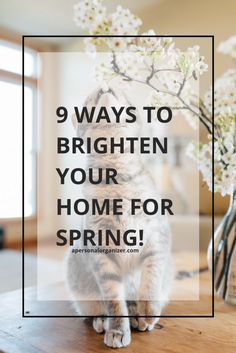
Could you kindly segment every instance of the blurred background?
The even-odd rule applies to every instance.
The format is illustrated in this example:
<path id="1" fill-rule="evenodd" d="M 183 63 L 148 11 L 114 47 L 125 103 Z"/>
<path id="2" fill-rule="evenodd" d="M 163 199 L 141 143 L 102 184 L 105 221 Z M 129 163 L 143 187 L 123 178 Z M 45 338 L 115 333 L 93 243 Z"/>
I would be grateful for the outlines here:
<path id="1" fill-rule="evenodd" d="M 21 128 L 22 124 L 21 57 L 21 35 L 38 35 L 83 34 L 73 23 L 73 0 L 48 1 L 16 0 L 1 1 L 0 10 L 0 96 L 1 104 L 0 137 L 1 164 L 0 185 L 0 239 L 2 248 L 21 250 L 22 231 L 21 224 L 22 200 L 21 190 L 22 180 L 22 164 L 21 149 L 22 143 Z M 52 164 L 51 156 L 47 152 L 48 145 L 45 141 L 55 140 L 56 133 L 49 112 L 44 110 L 49 102 L 56 102 L 61 93 L 59 86 L 63 74 L 53 61 L 47 60 L 46 66 L 41 62 L 40 70 L 37 70 L 37 52 L 69 52 L 84 48 L 82 42 L 74 38 L 25 38 L 25 59 L 27 69 L 25 73 L 25 127 L 25 227 L 26 251 L 34 255 L 37 247 L 37 216 L 42 224 L 41 230 L 46 240 L 55 228 L 54 219 L 55 214 L 48 201 L 55 195 L 55 185 L 50 182 L 50 168 L 45 168 Z M 158 34 L 214 34 L 216 46 L 235 32 L 235 22 L 236 4 L 234 0 L 217 1 L 211 0 L 202 1 L 174 0 L 129 0 L 104 2 L 111 10 L 119 4 L 129 9 L 143 20 L 142 33 L 151 28 Z M 178 193 L 183 195 L 194 186 L 189 178 L 181 185 L 174 186 L 170 176 L 174 167 L 181 174 L 182 159 L 184 158 L 184 151 L 182 147 L 191 136 L 192 129 L 187 125 L 183 128 L 172 132 L 173 158 L 166 163 L 166 188 L 170 183 L 179 200 Z M 178 215 L 171 227 L 178 239 L 175 243 L 175 250 L 181 249 L 191 233 L 192 228 L 198 223 L 198 215 L 182 202 L 179 206 Z M 200 249 L 205 252 L 211 236 L 211 195 L 200 179 Z M 215 52 L 215 72 L 216 78 L 233 65 L 228 57 Z M 216 194 L 215 201 L 216 221 L 223 215 L 228 203 L 227 197 L 223 198 Z M 209 40 L 201 40 L 201 52 L 205 57 L 211 70 L 211 51 Z M 9 262 L 10 256 L 14 256 L 14 266 L 20 268 L 20 254 L 0 252 L 0 257 L 3 264 Z M 212 83 L 210 69 L 208 74 L 204 75 L 201 81 L 200 93 L 204 93 Z M 38 206 L 37 193 L 37 183 L 41 183 L 43 190 Z M 20 279 L 14 279 L 11 285 L 13 290 L 20 286 Z M 44 247 L 44 257 L 53 257 L 49 247 Z M 41 125 L 40 135 L 37 142 L 37 119 L 40 119 Z M 193 44 L 192 40 L 187 40 L 178 44 L 186 47 Z M 37 174 L 37 162 L 46 167 L 40 169 L 40 175 Z M 76 67 L 70 67 L 67 78 L 75 72 Z M 195 174 L 196 166 L 193 162 L 190 167 Z"/>

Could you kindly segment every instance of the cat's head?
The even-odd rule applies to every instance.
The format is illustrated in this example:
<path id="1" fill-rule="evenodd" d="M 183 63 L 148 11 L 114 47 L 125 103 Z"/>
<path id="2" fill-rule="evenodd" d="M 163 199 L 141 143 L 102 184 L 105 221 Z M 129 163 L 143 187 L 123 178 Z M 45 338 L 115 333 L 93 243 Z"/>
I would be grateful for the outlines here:
<path id="1" fill-rule="evenodd" d="M 72 117 L 72 121 L 75 128 L 77 132 L 77 136 L 81 137 L 86 136 L 99 136 L 97 135 L 106 136 L 115 133 L 114 129 L 128 126 L 125 122 L 126 116 L 125 112 L 121 114 L 120 123 L 117 123 L 112 108 L 118 110 L 122 107 L 126 107 L 130 106 L 127 97 L 120 90 L 109 88 L 106 92 L 101 88 L 97 88 L 88 96 L 83 105 L 87 110 L 89 115 L 94 108 L 94 117 L 92 122 L 87 122 L 87 119 L 83 119 L 83 122 L 78 122 L 75 113 Z M 104 118 L 97 122 L 97 117 L 99 113 L 104 106 L 107 110 L 110 121 L 109 124 Z M 80 114 L 82 109 L 82 108 L 78 110 Z"/>

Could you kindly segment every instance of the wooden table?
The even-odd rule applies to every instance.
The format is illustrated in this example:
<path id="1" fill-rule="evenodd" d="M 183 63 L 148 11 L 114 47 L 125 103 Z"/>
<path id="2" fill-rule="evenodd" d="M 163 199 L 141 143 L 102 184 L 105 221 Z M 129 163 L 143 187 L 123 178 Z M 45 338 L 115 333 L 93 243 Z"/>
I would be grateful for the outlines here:
<path id="1" fill-rule="evenodd" d="M 82 353 L 104 352 L 111 350 L 103 345 L 103 336 L 95 333 L 91 326 L 91 322 L 78 318 L 59 318 L 55 319 L 51 318 L 21 318 L 21 290 L 11 292 L 0 295 L 0 352 L 9 353 Z M 140 353 L 138 352 L 153 353 L 159 352 L 168 353 L 190 353 L 194 352 L 205 353 L 216 353 L 214 352 L 232 353 L 236 353 L 236 308 L 221 302 L 219 299 L 216 299 L 215 306 L 215 318 L 160 318 L 160 324 L 151 332 L 133 332 L 131 345 L 124 351 L 128 353 Z M 209 308 L 211 300 L 208 291 L 202 291 L 200 303 L 195 303 L 195 310 L 200 314 L 204 314 Z M 172 314 L 173 304 L 180 314 L 184 312 L 191 314 L 191 303 L 183 302 L 174 303 L 167 307 L 165 314 Z M 200 274 L 201 286 L 209 285 L 210 277 L 209 271 Z M 29 289 L 28 294 L 30 296 L 35 294 L 35 289 Z M 190 285 L 187 283 L 192 279 L 186 279 L 186 285 Z"/>

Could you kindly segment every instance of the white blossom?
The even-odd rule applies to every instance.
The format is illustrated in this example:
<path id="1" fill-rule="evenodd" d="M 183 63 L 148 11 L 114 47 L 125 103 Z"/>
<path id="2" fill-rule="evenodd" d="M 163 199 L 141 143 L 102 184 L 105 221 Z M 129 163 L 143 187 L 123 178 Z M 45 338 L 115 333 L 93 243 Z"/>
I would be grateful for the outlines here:
<path id="1" fill-rule="evenodd" d="M 140 26 L 141 26 L 142 22 L 138 17 L 131 13 L 129 9 L 125 9 L 120 6 L 117 6 L 117 8 L 115 12 L 111 14 L 109 18 L 111 21 L 111 26 L 110 31 L 111 29 L 112 34 L 133 35 L 134 35 L 138 34 Z"/>
<path id="2" fill-rule="evenodd" d="M 76 25 L 84 29 L 86 28 L 90 30 L 103 20 L 106 14 L 106 9 L 102 4 L 102 0 L 82 0 L 78 1 L 74 6 L 74 20 Z"/>
<path id="3" fill-rule="evenodd" d="M 214 109 L 215 115 L 223 115 L 227 114 L 232 115 L 236 115 L 236 69 L 231 69 L 226 72 L 219 78 L 215 81 L 214 102 Z M 204 103 L 208 111 L 212 112 L 212 99 L 211 88 L 206 93 L 204 97 Z"/>
<path id="4" fill-rule="evenodd" d="M 110 63 L 104 62 L 102 62 L 102 63 L 96 66 L 95 69 L 95 77 L 96 81 L 105 87 L 115 76 L 116 78 L 116 74 L 113 69 L 111 62 Z"/>
<path id="5" fill-rule="evenodd" d="M 223 42 L 222 41 L 218 47 L 218 51 L 224 54 L 229 55 L 234 58 L 236 58 L 236 35 L 230 37 L 230 38 Z"/>
<path id="6" fill-rule="evenodd" d="M 215 191 L 220 192 L 223 196 L 231 192 L 231 185 L 236 183 L 236 70 L 231 69 L 225 73 L 215 82 L 214 101 L 214 113 L 215 117 L 214 124 L 215 127 L 214 132 L 215 141 L 214 142 L 214 181 Z M 210 189 L 212 184 L 210 174 L 206 172 L 206 165 L 209 161 L 200 154 L 199 155 L 198 166 L 203 175 L 204 178 Z M 203 102 L 204 107 L 208 112 L 210 116 L 212 112 L 212 96 L 211 89 L 206 92 Z M 210 142 L 205 145 L 209 146 L 209 153 L 211 150 L 211 136 L 209 136 Z"/>

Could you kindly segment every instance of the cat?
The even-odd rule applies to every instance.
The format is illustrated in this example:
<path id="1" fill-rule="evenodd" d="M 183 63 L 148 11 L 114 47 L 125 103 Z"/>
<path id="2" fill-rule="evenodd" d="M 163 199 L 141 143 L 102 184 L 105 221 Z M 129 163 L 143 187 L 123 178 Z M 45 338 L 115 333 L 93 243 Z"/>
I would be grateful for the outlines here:
<path id="1" fill-rule="evenodd" d="M 95 216 L 85 215 L 80 229 L 106 229 L 115 230 L 144 229 L 143 245 L 137 244 L 136 247 L 139 252 L 121 253 L 99 253 L 73 254 L 69 251 L 67 257 L 67 282 L 77 313 L 82 316 L 93 316 L 93 327 L 97 333 L 104 333 L 104 342 L 107 346 L 115 348 L 126 347 L 131 343 L 131 328 L 141 331 L 152 330 L 159 319 L 163 307 L 167 303 L 172 284 L 173 272 L 170 231 L 166 217 L 154 215 L 150 216 L 144 215 L 141 211 L 134 215 L 130 215 L 129 199 L 135 198 L 143 200 L 152 197 L 159 198 L 154 182 L 141 161 L 139 154 L 119 153 L 101 155 L 93 153 L 86 155 L 87 168 L 115 168 L 118 172 L 118 185 L 104 184 L 96 185 L 86 184 L 83 191 L 87 199 L 96 198 L 100 200 L 107 198 L 119 198 L 124 200 L 124 210 L 122 215 L 117 216 L 105 215 Z M 119 123 L 75 123 L 78 136 L 96 138 L 102 136 L 109 137 L 132 136 L 139 134 L 142 125 L 138 120 L 135 124 Z M 86 99 L 85 106 L 89 109 L 94 106 L 99 107 L 104 106 L 108 108 L 116 106 L 128 105 L 127 98 L 119 91 L 111 88 L 106 92 L 99 88 Z M 77 241 L 78 248 L 83 248 L 82 242 Z M 120 248 L 128 249 L 126 245 L 122 242 Z"/>

